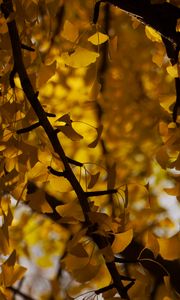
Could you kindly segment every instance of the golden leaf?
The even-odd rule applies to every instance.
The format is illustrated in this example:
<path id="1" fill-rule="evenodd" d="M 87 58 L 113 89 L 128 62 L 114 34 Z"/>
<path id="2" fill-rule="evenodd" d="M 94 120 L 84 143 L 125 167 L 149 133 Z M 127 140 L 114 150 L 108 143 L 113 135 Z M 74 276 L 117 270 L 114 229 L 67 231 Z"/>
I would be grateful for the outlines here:
<path id="1" fill-rule="evenodd" d="M 76 26 L 71 23 L 70 21 L 66 20 L 64 24 L 63 31 L 62 30 L 61 35 L 63 38 L 72 42 L 75 42 L 77 39 L 79 35 L 79 32 Z"/>
<path id="2" fill-rule="evenodd" d="M 105 42 L 109 39 L 108 35 L 104 34 L 100 32 L 96 32 L 96 33 L 89 37 L 88 40 L 90 42 L 95 45 L 99 45 Z"/>
<path id="3" fill-rule="evenodd" d="M 97 52 L 91 51 L 81 47 L 77 47 L 73 52 L 73 53 L 64 52 L 61 56 L 65 64 L 71 67 L 75 68 L 86 67 L 91 64 L 94 63 L 99 56 L 99 55 Z"/>
<path id="4" fill-rule="evenodd" d="M 133 237 L 133 230 L 131 229 L 122 233 L 115 234 L 115 238 L 113 243 L 112 245 L 112 249 L 113 253 L 119 253 L 123 251 L 131 242 Z"/>

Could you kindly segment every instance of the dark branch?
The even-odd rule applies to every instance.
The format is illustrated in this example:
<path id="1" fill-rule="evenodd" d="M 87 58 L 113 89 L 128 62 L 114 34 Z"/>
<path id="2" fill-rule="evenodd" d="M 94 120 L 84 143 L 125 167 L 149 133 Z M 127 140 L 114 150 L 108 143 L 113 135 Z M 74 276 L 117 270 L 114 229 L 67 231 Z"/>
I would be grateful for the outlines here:
<path id="1" fill-rule="evenodd" d="M 36 123 L 31 125 L 27 127 L 20 129 L 16 131 L 17 134 L 21 134 L 29 132 L 41 126 L 40 122 L 38 122 Z"/>
<path id="2" fill-rule="evenodd" d="M 98 295 L 105 292 L 114 288 L 114 284 L 109 284 L 111 285 L 102 288 L 95 291 L 95 294 Z"/>
<path id="3" fill-rule="evenodd" d="M 9 288 L 13 293 L 18 295 L 22 297 L 26 300 L 35 300 L 35 299 L 31 297 L 17 289 L 13 287 L 9 287 Z"/>
<path id="4" fill-rule="evenodd" d="M 80 162 L 75 160 L 68 157 L 66 157 L 69 163 L 74 165 L 77 166 L 82 167 L 83 165 L 84 164 Z"/>
<path id="5" fill-rule="evenodd" d="M 66 171 L 60 172 L 54 169 L 50 166 L 48 166 L 48 170 L 51 171 L 49 172 L 56 176 L 61 177 L 65 177 L 66 179 Z"/>
<path id="6" fill-rule="evenodd" d="M 122 264 L 129 263 L 138 263 L 138 260 L 130 260 L 118 257 L 115 257 L 115 262 L 120 263 L 124 263 Z"/>
<path id="7" fill-rule="evenodd" d="M 12 89 L 16 88 L 15 87 L 15 85 L 14 78 L 16 74 L 16 70 L 15 65 L 10 73 L 9 78 L 9 82 Z"/>
<path id="8" fill-rule="evenodd" d="M 36 50 L 31 47 L 22 43 L 21 44 L 21 48 L 25 50 L 27 50 L 31 52 L 36 52 L 34 51 Z"/>
<path id="9" fill-rule="evenodd" d="M 175 82 L 176 94 L 176 100 L 173 110 L 173 121 L 176 122 L 177 118 L 180 108 L 180 78 L 175 78 Z"/>
<path id="10" fill-rule="evenodd" d="M 113 194 L 117 193 L 117 189 L 108 189 L 110 190 L 98 191 L 86 192 L 86 195 L 89 197 L 100 196 Z"/>

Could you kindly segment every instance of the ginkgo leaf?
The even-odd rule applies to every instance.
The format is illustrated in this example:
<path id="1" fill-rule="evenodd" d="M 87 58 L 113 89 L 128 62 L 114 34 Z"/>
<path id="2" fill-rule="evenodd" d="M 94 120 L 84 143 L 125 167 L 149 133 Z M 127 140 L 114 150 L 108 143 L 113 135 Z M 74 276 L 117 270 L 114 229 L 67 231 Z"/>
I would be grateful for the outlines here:
<path id="1" fill-rule="evenodd" d="M 73 52 L 73 53 L 64 52 L 61 56 L 65 64 L 71 67 L 78 68 L 82 67 L 86 67 L 91 64 L 94 63 L 99 56 L 99 53 L 92 51 L 86 49 L 81 47 L 77 47 Z"/>
<path id="2" fill-rule="evenodd" d="M 159 253 L 160 248 L 159 245 L 158 241 L 154 234 L 150 232 L 148 232 L 147 235 L 147 239 L 145 247 L 146 247 L 152 251 L 154 255 L 155 259 Z"/>
<path id="3" fill-rule="evenodd" d="M 83 268 L 82 267 L 79 271 L 78 269 L 73 271 L 73 277 L 79 282 L 83 283 L 89 281 L 93 278 L 95 277 L 98 272 L 100 266 L 98 265 L 93 265 L 89 263 L 88 265 Z"/>
<path id="4" fill-rule="evenodd" d="M 96 127 L 97 135 L 97 136 L 95 140 L 88 145 L 89 148 L 95 148 L 97 145 L 101 137 L 102 131 L 103 131 L 103 127 L 101 124 L 97 129 Z"/>
<path id="5" fill-rule="evenodd" d="M 65 122 L 66 124 L 71 126 L 72 121 L 69 114 L 64 114 L 64 115 L 57 119 L 56 121 Z"/>
<path id="6" fill-rule="evenodd" d="M 177 64 L 176 64 L 172 66 L 168 66 L 166 69 L 169 75 L 174 78 L 178 77 L 178 69 Z"/>
<path id="7" fill-rule="evenodd" d="M 80 221 L 84 221 L 84 216 L 81 208 L 76 201 L 73 201 L 73 202 L 66 204 L 57 206 L 56 209 L 57 212 L 63 217 L 72 217 Z"/>
<path id="8" fill-rule="evenodd" d="M 0 280 L 3 286 L 4 285 L 6 287 L 12 286 L 15 282 L 23 276 L 26 270 L 26 268 L 22 267 L 17 264 L 16 263 L 16 252 L 14 249 L 13 251 L 4 263 L 2 264 L 1 268 L 2 272 L 0 274 Z"/>
<path id="9" fill-rule="evenodd" d="M 148 26 L 145 26 L 145 32 L 148 38 L 154 42 L 160 42 L 158 43 L 162 42 L 162 39 L 160 34 L 152 28 Z"/>
<path id="10" fill-rule="evenodd" d="M 1 228 L 0 229 L 0 242 L 1 240 L 0 245 L 0 252 L 4 254 L 5 255 L 7 255 L 9 252 L 9 241 L 8 236 L 6 231 L 2 231 L 4 230 Z"/>
<path id="11" fill-rule="evenodd" d="M 79 35 L 79 32 L 77 26 L 71 23 L 70 21 L 66 20 L 64 24 L 63 31 L 62 30 L 61 35 L 63 38 L 72 42 L 75 42 L 77 39 Z"/>
<path id="12" fill-rule="evenodd" d="M 180 249 L 179 234 L 176 234 L 176 235 L 170 238 L 158 238 L 158 242 L 160 247 L 160 251 L 159 252 L 160 254 L 164 259 L 171 260 L 179 259 L 180 255 Z"/>
<path id="13" fill-rule="evenodd" d="M 78 243 L 72 247 L 68 247 L 69 253 L 70 253 L 75 256 L 80 257 L 88 257 L 88 255 L 86 251 L 81 243 Z"/>
<path id="14" fill-rule="evenodd" d="M 112 250 L 114 254 L 119 253 L 123 251 L 131 242 L 133 237 L 133 230 L 131 229 L 122 233 L 115 234 L 115 238 L 112 245 Z"/>
<path id="15" fill-rule="evenodd" d="M 161 146 L 163 147 L 159 148 L 156 154 L 156 159 L 157 161 L 163 169 L 167 169 L 166 168 L 168 164 L 169 157 L 167 153 L 167 150 L 165 146 Z"/>
<path id="16" fill-rule="evenodd" d="M 108 35 L 104 34 L 100 32 L 96 32 L 96 33 L 89 37 L 88 40 L 90 42 L 95 45 L 97 45 L 101 44 L 105 42 L 109 39 Z"/>
<path id="17" fill-rule="evenodd" d="M 90 174 L 90 180 L 88 184 L 88 189 L 89 189 L 93 188 L 96 183 L 97 183 L 100 173 L 100 172 L 95 173 L 97 174 Z"/>
<path id="18" fill-rule="evenodd" d="M 56 126 L 56 128 L 64 134 L 70 139 L 74 141 L 78 141 L 84 138 L 83 137 L 83 136 L 77 133 L 72 127 L 73 126 L 67 125 L 63 126 Z"/>
<path id="19" fill-rule="evenodd" d="M 43 86 L 55 73 L 56 68 L 56 64 L 55 60 L 52 64 L 48 65 L 42 65 L 39 71 L 38 76 L 38 84 L 37 82 L 38 88 L 39 88 Z"/>
<path id="20" fill-rule="evenodd" d="M 53 211 L 51 207 L 48 203 L 45 197 L 45 191 L 39 188 L 37 191 L 31 194 L 27 194 L 26 201 L 28 201 L 29 206 L 34 210 L 41 213 L 49 213 L 53 212 Z"/>

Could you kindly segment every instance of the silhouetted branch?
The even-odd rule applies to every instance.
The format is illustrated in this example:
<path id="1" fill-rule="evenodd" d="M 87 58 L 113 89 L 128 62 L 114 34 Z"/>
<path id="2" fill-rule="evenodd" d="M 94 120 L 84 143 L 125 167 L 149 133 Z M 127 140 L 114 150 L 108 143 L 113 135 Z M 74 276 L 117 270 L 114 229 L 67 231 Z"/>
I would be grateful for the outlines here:
<path id="1" fill-rule="evenodd" d="M 36 123 L 31 125 L 27 127 L 20 129 L 16 131 L 17 134 L 21 134 L 29 132 L 41 126 L 40 122 L 38 122 Z"/>
<path id="2" fill-rule="evenodd" d="M 110 190 L 98 191 L 86 192 L 86 195 L 89 197 L 100 196 L 113 194 L 117 193 L 117 189 L 108 189 Z"/>
<path id="3" fill-rule="evenodd" d="M 35 299 L 31 297 L 17 289 L 13 287 L 9 287 L 9 288 L 13 293 L 18 295 L 22 297 L 26 300 L 35 300 Z"/>
<path id="4" fill-rule="evenodd" d="M 176 94 L 176 100 L 173 110 L 173 121 L 176 122 L 178 114 L 180 111 L 180 78 L 175 78 L 175 82 Z"/>
<path id="5" fill-rule="evenodd" d="M 66 177 L 66 171 L 61 172 L 54 169 L 50 166 L 48 166 L 48 170 L 51 171 L 49 172 L 56 176 L 61 177 Z"/>
<path id="6" fill-rule="evenodd" d="M 105 292 L 114 288 L 114 284 L 109 284 L 111 285 L 102 288 L 95 291 L 95 294 L 98 295 Z"/>

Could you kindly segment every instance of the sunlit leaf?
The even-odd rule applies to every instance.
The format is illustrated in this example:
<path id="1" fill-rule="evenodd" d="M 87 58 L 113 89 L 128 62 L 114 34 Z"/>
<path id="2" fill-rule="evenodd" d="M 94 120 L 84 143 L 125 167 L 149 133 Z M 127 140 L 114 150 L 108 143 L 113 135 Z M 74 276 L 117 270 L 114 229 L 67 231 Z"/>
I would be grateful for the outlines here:
<path id="1" fill-rule="evenodd" d="M 178 69 L 177 64 L 176 64 L 172 66 L 168 66 L 166 69 L 169 75 L 174 78 L 178 77 Z"/>
<path id="2" fill-rule="evenodd" d="M 57 212 L 63 217 L 72 217 L 79 220 L 80 221 L 84 221 L 84 216 L 81 208 L 76 201 L 73 201 L 73 202 L 66 204 L 57 206 L 56 209 Z"/>
<path id="3" fill-rule="evenodd" d="M 148 26 L 146 26 L 145 29 L 146 34 L 148 38 L 154 42 L 160 42 L 158 43 L 162 42 L 162 39 L 159 33 L 152 28 Z"/>
<path id="4" fill-rule="evenodd" d="M 45 193 L 44 190 L 38 189 L 37 190 L 37 191 L 33 193 L 29 194 L 27 194 L 26 201 L 28 201 L 30 207 L 34 210 L 38 212 L 45 213 L 51 213 L 53 211 L 51 207 L 48 203 L 45 197 Z"/>
<path id="5" fill-rule="evenodd" d="M 153 233 L 149 232 L 147 234 L 147 239 L 146 244 L 145 246 L 152 251 L 155 257 L 156 258 L 159 253 L 160 248 L 159 245 L 158 240 L 154 235 Z"/>
<path id="6" fill-rule="evenodd" d="M 88 145 L 89 148 L 95 148 L 97 145 L 101 137 L 102 131 L 103 131 L 103 127 L 101 124 L 97 129 L 96 127 L 97 135 L 97 136 L 95 140 Z"/>
<path id="7" fill-rule="evenodd" d="M 105 42 L 109 39 L 108 35 L 104 34 L 100 32 L 96 32 L 96 33 L 89 37 L 88 40 L 90 42 L 95 45 L 97 45 L 101 44 Z"/>
<path id="8" fill-rule="evenodd" d="M 42 65 L 39 71 L 38 78 L 38 88 L 42 87 L 54 74 L 56 69 L 56 62 L 51 63 L 53 64 L 47 65 Z"/>
<path id="9" fill-rule="evenodd" d="M 99 56 L 99 54 L 93 51 L 91 51 L 81 47 L 77 47 L 73 52 L 73 53 L 64 52 L 61 56 L 65 64 L 71 67 L 78 68 L 82 67 L 86 67 L 91 64 L 94 63 Z"/>
<path id="10" fill-rule="evenodd" d="M 133 235 L 133 230 L 131 229 L 127 231 L 121 233 L 115 234 L 115 238 L 113 243 L 112 246 L 113 253 L 119 253 L 123 251 L 130 243 L 132 241 Z"/>
<path id="11" fill-rule="evenodd" d="M 66 126 L 56 126 L 57 129 L 63 133 L 70 139 L 74 141 L 78 141 L 84 138 L 83 137 L 83 136 L 78 133 L 74 130 L 72 126 L 68 125 L 64 125 Z"/>
<path id="12" fill-rule="evenodd" d="M 61 32 L 61 36 L 67 40 L 72 41 L 70 42 L 75 42 L 77 39 L 79 35 L 79 32 L 77 26 L 73 24 L 68 20 L 66 20 L 64 24 L 63 31 Z"/>
<path id="13" fill-rule="evenodd" d="M 176 235 L 170 238 L 158 238 L 158 242 L 160 247 L 160 251 L 159 251 L 161 255 L 164 259 L 171 260 L 178 259 L 180 255 L 180 247 L 179 238 L 179 234 L 176 234 Z"/>

